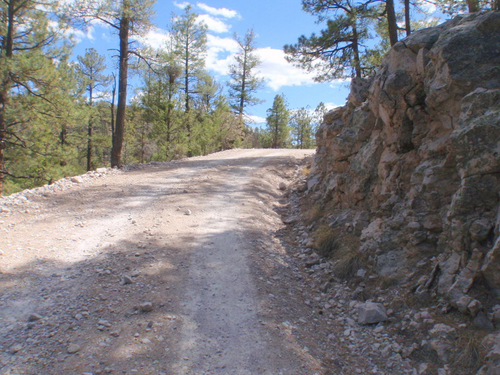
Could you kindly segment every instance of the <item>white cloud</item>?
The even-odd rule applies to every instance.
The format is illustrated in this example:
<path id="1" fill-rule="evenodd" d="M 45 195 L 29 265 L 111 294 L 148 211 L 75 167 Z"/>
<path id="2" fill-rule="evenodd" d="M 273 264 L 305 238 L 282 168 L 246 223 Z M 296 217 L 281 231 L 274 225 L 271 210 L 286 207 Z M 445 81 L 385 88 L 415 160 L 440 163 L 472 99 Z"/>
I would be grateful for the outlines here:
<path id="1" fill-rule="evenodd" d="M 70 39 L 74 43 L 80 43 L 86 38 L 90 40 L 94 40 L 92 33 L 94 31 L 93 27 L 88 27 L 86 31 L 84 31 L 68 26 L 61 28 L 61 25 L 57 22 L 53 21 L 49 21 L 49 27 L 54 31 L 62 34 L 66 38 Z"/>
<path id="2" fill-rule="evenodd" d="M 239 46 L 238 44 L 234 39 L 230 38 L 223 38 L 209 34 L 208 36 L 207 34 L 207 47 L 211 49 L 217 49 L 221 51 L 226 51 L 231 53 L 235 53 L 239 51 Z"/>
<path id="3" fill-rule="evenodd" d="M 241 18 L 241 17 L 238 12 L 234 10 L 230 10 L 226 8 L 215 8 L 207 5 L 203 3 L 197 3 L 197 6 L 209 14 L 215 16 L 221 16 L 227 18 Z"/>
<path id="4" fill-rule="evenodd" d="M 314 83 L 313 79 L 314 75 L 295 67 L 286 61 L 284 52 L 279 49 L 274 49 L 270 47 L 256 49 L 256 53 L 261 61 L 261 66 L 259 64 L 260 76 L 263 77 L 266 83 L 272 90 L 277 91 L 284 86 L 294 86 L 309 85 Z"/>
<path id="5" fill-rule="evenodd" d="M 250 122 L 254 124 L 264 124 L 267 122 L 266 118 L 259 116 L 254 115 L 250 115 L 246 114 L 245 117 Z"/>
<path id="6" fill-rule="evenodd" d="M 211 70 L 221 75 L 227 75 L 229 72 L 229 65 L 233 62 L 234 54 L 238 52 L 239 46 L 235 40 L 231 38 L 223 38 L 209 34 L 207 36 L 207 50 L 206 67 Z"/>
<path id="7" fill-rule="evenodd" d="M 228 32 L 231 26 L 225 23 L 219 19 L 211 16 L 212 15 L 203 14 L 205 15 L 199 15 L 197 19 L 200 23 L 204 23 L 208 28 L 208 30 L 209 30 L 216 33 L 221 33 Z"/>
<path id="8" fill-rule="evenodd" d="M 263 78 L 267 86 L 274 91 L 278 91 L 285 86 L 297 86 L 314 84 L 313 75 L 295 67 L 286 61 L 282 50 L 267 47 L 254 50 L 256 54 L 260 59 L 262 63 L 257 68 L 259 76 Z M 208 52 L 207 52 L 206 67 L 211 70 L 221 75 L 225 75 L 229 74 L 229 67 L 234 61 L 234 56 L 239 50 L 239 45 L 233 38 L 222 38 L 209 34 L 207 41 Z"/>
<path id="9" fill-rule="evenodd" d="M 174 0 L 174 5 L 179 8 L 181 9 L 185 9 L 186 7 L 190 5 L 190 3 L 188 2 L 179 2 L 179 3 L 175 1 Z"/>
<path id="10" fill-rule="evenodd" d="M 326 109 L 329 111 L 336 108 L 342 107 L 344 105 L 339 105 L 334 103 L 328 102 L 326 103 L 324 103 Z"/>
<path id="11" fill-rule="evenodd" d="M 350 87 L 351 82 L 351 78 L 349 77 L 346 77 L 342 78 L 338 78 L 331 81 L 330 80 L 329 86 L 332 88 L 338 88 L 339 86 Z"/>
<path id="12" fill-rule="evenodd" d="M 165 30 L 158 28 L 153 28 L 144 36 L 139 39 L 141 43 L 150 47 L 154 49 L 160 49 L 165 48 L 166 44 L 170 39 L 170 34 Z"/>

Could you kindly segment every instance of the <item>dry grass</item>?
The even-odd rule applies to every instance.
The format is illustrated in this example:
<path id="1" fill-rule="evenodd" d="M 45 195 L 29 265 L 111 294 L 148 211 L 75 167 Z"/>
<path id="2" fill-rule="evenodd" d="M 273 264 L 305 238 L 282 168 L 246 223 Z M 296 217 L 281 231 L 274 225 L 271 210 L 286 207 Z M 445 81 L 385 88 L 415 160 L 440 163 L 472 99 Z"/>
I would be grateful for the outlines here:
<path id="1" fill-rule="evenodd" d="M 456 347 L 457 349 L 452 358 L 451 364 L 456 374 L 471 374 L 476 373 L 483 364 L 483 357 L 485 349 L 482 344 L 483 333 L 471 330 L 462 331 L 457 341 Z"/>
<path id="2" fill-rule="evenodd" d="M 386 289 L 397 286 L 399 284 L 401 277 L 400 275 L 387 276 L 383 276 L 379 275 L 376 280 L 376 285 L 382 289 Z"/>
<path id="3" fill-rule="evenodd" d="M 364 263 L 357 253 L 351 253 L 346 255 L 338 260 L 334 267 L 334 274 L 341 279 L 345 280 L 354 277 L 359 269 L 363 267 Z"/>
<path id="4" fill-rule="evenodd" d="M 352 277 L 356 274 L 357 270 L 364 266 L 366 261 L 366 257 L 359 253 L 359 239 L 357 236 L 332 229 L 327 225 L 321 225 L 316 231 L 313 236 L 313 240 L 317 252 L 323 256 L 329 258 L 335 262 L 333 270 L 335 275 L 342 279 L 348 279 Z"/>
<path id="5" fill-rule="evenodd" d="M 301 173 L 302 176 L 307 178 L 310 174 L 312 170 L 312 165 L 310 164 L 303 167 Z"/>
<path id="6" fill-rule="evenodd" d="M 335 250 L 337 246 L 336 236 L 333 230 L 327 225 L 322 225 L 318 227 L 313 235 L 313 239 L 314 245 L 316 249 L 319 254 L 325 257 L 329 257 Z"/>
<path id="7" fill-rule="evenodd" d="M 324 209 L 322 205 L 316 202 L 313 206 L 306 210 L 304 217 L 306 222 L 309 223 L 313 223 L 320 219 L 324 218 Z"/>

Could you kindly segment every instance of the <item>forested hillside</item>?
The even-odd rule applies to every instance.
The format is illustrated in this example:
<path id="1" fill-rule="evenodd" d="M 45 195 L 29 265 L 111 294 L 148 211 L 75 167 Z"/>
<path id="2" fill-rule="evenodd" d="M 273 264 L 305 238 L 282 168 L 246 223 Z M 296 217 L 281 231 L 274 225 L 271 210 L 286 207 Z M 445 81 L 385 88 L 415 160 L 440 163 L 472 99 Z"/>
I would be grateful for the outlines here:
<path id="1" fill-rule="evenodd" d="M 327 108 L 320 102 L 317 108 L 288 108 L 285 95 L 277 93 L 263 128 L 255 128 L 247 115 L 247 108 L 259 102 L 259 91 L 264 85 L 259 71 L 260 60 L 255 53 L 257 31 L 250 28 L 244 36 L 233 35 L 238 47 L 232 58 L 226 82 L 219 82 L 205 64 L 207 56 L 207 26 L 186 2 L 183 12 L 171 15 L 168 41 L 158 48 L 147 47 L 140 39 L 155 26 L 151 23 L 155 0 L 96 1 L 39 0 L 3 0 L 0 5 L 0 194 L 9 194 L 19 190 L 52 182 L 64 176 L 77 174 L 103 166 L 119 167 L 124 164 L 164 161 L 237 147 L 315 147 L 314 132 Z M 318 22 L 328 27 L 319 34 L 299 38 L 297 44 L 283 46 L 289 61 L 315 74 L 318 80 L 347 79 L 372 74 L 385 51 L 399 38 L 436 21 L 422 9 L 422 4 L 394 4 L 392 0 L 351 2 L 347 1 L 303 0 L 303 10 L 318 17 Z M 114 36 L 113 44 L 101 52 L 89 47 L 83 55 L 74 54 L 75 33 L 82 33 L 96 23 L 106 25 Z M 434 4 L 449 14 L 498 7 L 498 2 L 446 1 Z"/>

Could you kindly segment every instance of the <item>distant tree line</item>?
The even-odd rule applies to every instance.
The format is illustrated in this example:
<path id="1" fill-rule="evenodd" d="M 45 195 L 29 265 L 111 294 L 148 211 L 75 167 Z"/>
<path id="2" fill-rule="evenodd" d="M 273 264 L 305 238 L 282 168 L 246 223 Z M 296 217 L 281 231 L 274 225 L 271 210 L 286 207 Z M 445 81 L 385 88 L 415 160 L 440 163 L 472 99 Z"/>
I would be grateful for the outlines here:
<path id="1" fill-rule="evenodd" d="M 64 176 L 77 174 L 103 166 L 119 167 L 124 164 L 164 161 L 237 147 L 314 147 L 314 131 L 326 109 L 322 104 L 315 109 L 305 108 L 290 110 L 283 95 L 277 95 L 267 113 L 266 126 L 262 128 L 251 127 L 246 115 L 248 107 L 260 102 L 257 93 L 263 83 L 256 72 L 260 62 L 255 53 L 255 34 L 251 29 L 242 37 L 234 36 L 240 48 L 230 69 L 230 81 L 226 87 L 218 83 L 205 68 L 207 29 L 188 5 L 182 15 L 172 15 L 169 41 L 158 50 L 139 48 L 138 38 L 150 31 L 154 0 L 84 0 L 71 2 L 55 0 L 1 0 L 0 5 L 0 195 L 52 182 Z M 300 37 L 297 43 L 283 47 L 290 62 L 316 74 L 317 81 L 367 75 L 371 73 L 385 51 L 401 37 L 428 23 L 410 19 L 417 6 L 408 0 L 396 5 L 392 0 L 303 0 L 303 9 L 317 17 L 319 22 L 326 22 L 327 27 L 318 34 Z M 88 49 L 83 56 L 72 57 L 73 45 L 69 29 L 86 27 L 95 22 L 102 22 L 115 31 L 117 38 L 116 70 L 106 68 L 106 58 L 93 49 Z M 458 12 L 500 8 L 499 0 L 424 0 L 435 3 L 442 11 L 452 14 Z M 128 90 L 130 72 L 142 76 L 142 85 L 131 100 Z M 374 33 L 378 36 L 378 43 L 366 43 Z"/>
<path id="2" fill-rule="evenodd" d="M 235 35 L 239 50 L 230 69 L 230 79 L 225 90 L 205 68 L 207 33 L 206 26 L 198 21 L 198 15 L 188 6 L 182 15 L 172 15 L 169 41 L 158 50 L 138 48 L 137 39 L 149 31 L 154 0 L 89 0 L 68 3 L 54 0 L 3 0 L 0 7 L 0 195 L 52 182 L 62 177 L 109 165 L 119 167 L 124 164 L 166 161 L 187 156 L 200 155 L 236 147 L 278 146 L 267 142 L 270 137 L 267 129 L 253 128 L 246 116 L 247 108 L 261 101 L 256 95 L 263 83 L 256 70 L 260 62 L 255 53 L 255 34 L 251 29 L 241 38 Z M 84 55 L 72 58 L 73 44 L 69 35 L 70 28 L 84 28 L 97 21 L 115 30 L 117 37 L 117 67 L 115 72 L 106 66 L 106 58 L 94 49 L 87 49 Z M 140 75 L 142 84 L 132 99 L 128 91 L 130 72 Z M 286 138 L 279 147 L 302 146 Z"/>

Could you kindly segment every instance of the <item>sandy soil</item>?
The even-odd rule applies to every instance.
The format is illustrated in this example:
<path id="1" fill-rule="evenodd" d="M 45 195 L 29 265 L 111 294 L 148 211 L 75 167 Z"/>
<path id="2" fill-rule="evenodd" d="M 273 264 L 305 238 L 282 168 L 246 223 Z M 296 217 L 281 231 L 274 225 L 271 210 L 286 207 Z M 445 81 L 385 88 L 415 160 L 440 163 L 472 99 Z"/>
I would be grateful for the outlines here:
<path id="1" fill-rule="evenodd" d="M 0 213 L 0 374 L 328 374 L 325 364 L 307 345 L 325 339 L 316 319 L 309 319 L 310 308 L 300 302 L 303 284 L 288 264 L 290 260 L 274 234 L 284 225 L 277 211 L 283 191 L 278 189 L 280 182 L 287 182 L 298 170 L 298 160 L 314 152 L 298 150 L 233 150 L 207 156 L 169 163 L 144 166 L 71 186 L 59 192 L 32 196 L 19 208 Z M 294 319 L 302 322 L 299 328 L 284 320 L 283 309 Z"/>

